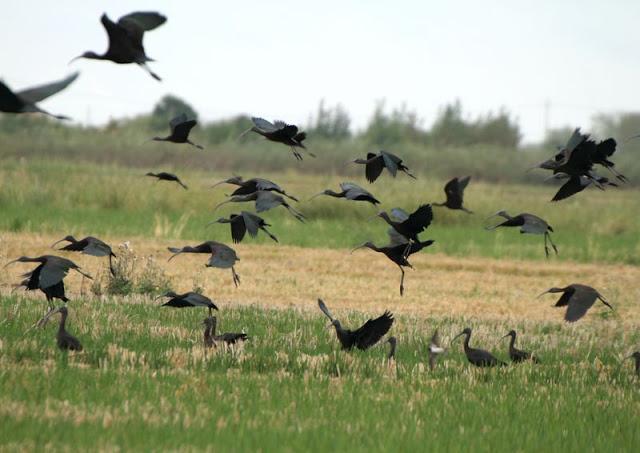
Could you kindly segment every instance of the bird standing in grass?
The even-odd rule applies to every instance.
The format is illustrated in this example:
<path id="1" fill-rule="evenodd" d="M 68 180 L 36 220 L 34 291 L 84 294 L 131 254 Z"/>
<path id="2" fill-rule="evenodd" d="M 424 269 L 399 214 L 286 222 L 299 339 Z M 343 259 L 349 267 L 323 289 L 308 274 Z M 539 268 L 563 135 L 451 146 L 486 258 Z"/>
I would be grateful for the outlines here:
<path id="1" fill-rule="evenodd" d="M 388 361 L 391 362 L 395 361 L 395 355 L 397 347 L 397 340 L 395 336 L 392 336 L 387 339 L 387 342 L 390 346 L 389 352 L 387 358 Z"/>
<path id="2" fill-rule="evenodd" d="M 446 201 L 442 203 L 433 203 L 433 206 L 443 206 L 453 210 L 461 210 L 469 214 L 474 213 L 463 206 L 464 191 L 470 180 L 470 176 L 461 178 L 456 177 L 452 179 L 445 185 L 444 190 L 446 197 Z"/>
<path id="3" fill-rule="evenodd" d="M 373 153 L 367 153 L 366 159 L 359 158 L 349 162 L 353 163 L 365 165 L 365 176 L 368 182 L 373 183 L 381 174 L 385 167 L 389 173 L 395 178 L 399 170 L 414 179 L 416 179 L 414 175 L 410 173 L 409 168 L 403 164 L 402 159 L 395 155 L 386 151 L 381 151 L 377 154 Z"/>
<path id="4" fill-rule="evenodd" d="M 70 118 L 65 116 L 53 114 L 40 108 L 37 103 L 63 90 L 78 78 L 79 73 L 77 72 L 62 80 L 23 90 L 14 93 L 7 85 L 0 81 L 0 112 L 21 114 L 19 113 L 42 113 L 53 117 L 57 119 L 65 120 Z"/>
<path id="5" fill-rule="evenodd" d="M 337 192 L 327 189 L 311 197 L 311 199 L 318 197 L 316 196 L 325 195 L 337 198 L 344 198 L 353 201 L 362 201 L 370 203 L 375 206 L 375 205 L 380 203 L 371 193 L 356 184 L 347 182 L 342 182 L 340 185 L 341 191 Z"/>
<path id="6" fill-rule="evenodd" d="M 472 331 L 471 328 L 467 327 L 451 341 L 451 343 L 461 336 L 465 335 L 464 344 L 464 351 L 467 358 L 470 363 L 478 367 L 490 367 L 507 365 L 506 363 L 498 359 L 489 352 L 482 349 L 470 348 L 469 343 Z"/>
<path id="7" fill-rule="evenodd" d="M 487 218 L 487 220 L 493 217 L 499 216 L 507 220 L 496 225 L 484 228 L 489 231 L 494 230 L 500 227 L 520 227 L 520 234 L 531 234 L 544 235 L 544 243 L 545 253 L 548 258 L 549 252 L 548 243 L 550 243 L 557 256 L 558 250 L 556 246 L 553 242 L 550 235 L 554 230 L 546 221 L 539 217 L 532 214 L 522 213 L 515 216 L 510 216 L 506 211 L 502 210 Z"/>
<path id="8" fill-rule="evenodd" d="M 217 342 L 222 342 L 227 346 L 235 345 L 239 342 L 248 340 L 248 335 L 244 333 L 225 333 L 218 335 L 216 335 L 217 318 L 214 316 L 210 316 L 203 321 L 205 327 L 204 334 L 204 343 L 206 347 L 215 347 Z"/>
<path id="9" fill-rule="evenodd" d="M 218 308 L 211 299 L 201 294 L 194 292 L 189 292 L 182 294 L 178 294 L 173 291 L 169 291 L 155 298 L 171 298 L 166 302 L 161 305 L 177 308 L 196 307 L 206 307 L 209 312 L 209 316 L 212 316 L 212 310 L 218 310 Z"/>
<path id="10" fill-rule="evenodd" d="M 174 254 L 168 259 L 170 261 L 181 253 L 203 253 L 211 255 L 205 267 L 212 267 L 224 269 L 231 269 L 234 284 L 237 288 L 240 282 L 240 279 L 234 268 L 235 263 L 240 259 L 232 248 L 224 244 L 214 241 L 208 241 L 195 246 L 185 246 L 181 248 L 171 247 L 167 249 Z"/>
<path id="11" fill-rule="evenodd" d="M 66 331 L 66 323 L 68 315 L 68 310 L 66 306 L 62 306 L 48 313 L 43 320 L 43 324 L 45 324 L 51 316 L 57 313 L 61 313 L 61 317 L 58 330 L 56 337 L 58 348 L 64 351 L 72 350 L 73 351 L 82 351 L 83 348 L 80 342 L 77 338 Z"/>
<path id="12" fill-rule="evenodd" d="M 90 236 L 88 236 L 80 240 L 76 240 L 73 235 L 69 235 L 51 245 L 52 249 L 59 243 L 64 241 L 69 242 L 69 244 L 59 249 L 63 251 L 71 251 L 80 252 L 87 255 L 99 257 L 109 256 L 109 266 L 111 274 L 115 277 L 115 271 L 112 259 L 116 257 L 110 246 L 100 239 Z"/>
<path id="13" fill-rule="evenodd" d="M 163 181 L 176 182 L 186 190 L 189 188 L 181 181 L 177 175 L 170 173 L 166 172 L 152 173 L 154 172 L 149 172 L 144 175 L 157 178 L 157 181 Z"/>
<path id="14" fill-rule="evenodd" d="M 303 149 L 312 157 L 316 156 L 309 151 L 303 143 L 306 138 L 306 133 L 299 131 L 297 126 L 287 124 L 281 121 L 275 121 L 272 123 L 262 118 L 256 117 L 252 117 L 253 126 L 241 134 L 241 137 L 250 132 L 255 132 L 261 135 L 270 141 L 283 144 L 290 147 L 296 159 L 301 160 L 303 159 L 297 148 Z"/>
<path id="15" fill-rule="evenodd" d="M 374 345 L 389 331 L 394 321 L 393 315 L 387 311 L 382 315 L 375 319 L 369 319 L 366 323 L 356 330 L 344 329 L 339 321 L 332 316 L 322 299 L 318 299 L 318 305 L 322 312 L 328 317 L 331 323 L 328 327 L 334 326 L 339 341 L 343 350 L 350 350 L 356 347 L 361 350 L 365 350 Z"/>
<path id="16" fill-rule="evenodd" d="M 504 338 L 510 337 L 509 350 L 508 350 L 511 361 L 515 363 L 518 363 L 530 360 L 535 363 L 539 363 L 539 360 L 529 352 L 517 349 L 515 346 L 516 338 L 517 335 L 515 330 L 510 330 L 508 334 L 503 337 Z"/>
<path id="17" fill-rule="evenodd" d="M 110 20 L 106 14 L 101 15 L 101 22 L 107 32 L 109 43 L 107 51 L 101 55 L 89 50 L 73 60 L 83 58 L 99 60 L 108 60 L 118 64 L 128 64 L 133 63 L 137 64 L 146 71 L 155 79 L 161 81 L 160 77 L 149 69 L 147 62 L 155 61 L 147 56 L 143 44 L 144 32 L 153 30 L 166 22 L 166 17 L 156 12 L 135 12 L 121 17 L 117 23 Z"/>
<path id="18" fill-rule="evenodd" d="M 632 359 L 634 359 L 635 363 L 635 372 L 636 376 L 640 377 L 640 351 L 636 351 L 629 356 L 625 358 L 625 360 Z"/>
<path id="19" fill-rule="evenodd" d="M 196 126 L 197 122 L 194 118 L 190 120 L 184 113 L 170 120 L 170 135 L 163 137 L 159 137 L 157 136 L 152 138 L 153 141 L 163 141 L 180 144 L 185 144 L 185 143 L 202 150 L 202 146 L 194 143 L 188 138 L 190 131 Z"/>
<path id="20" fill-rule="evenodd" d="M 562 288 L 553 287 L 539 295 L 538 297 L 548 293 L 562 293 L 562 295 L 558 300 L 554 306 L 557 307 L 567 307 L 564 318 L 568 322 L 574 322 L 582 318 L 586 313 L 594 304 L 598 299 L 613 311 L 613 307 L 609 304 L 597 290 L 589 286 L 581 284 L 572 284 Z"/>
<path id="21" fill-rule="evenodd" d="M 255 214 L 242 210 L 240 214 L 231 214 L 229 218 L 221 218 L 208 224 L 210 225 L 214 223 L 229 223 L 231 227 L 232 242 L 237 243 L 241 242 L 247 231 L 251 237 L 256 237 L 259 230 L 261 230 L 277 243 L 279 240 L 266 229 L 271 226 L 263 218 Z"/>

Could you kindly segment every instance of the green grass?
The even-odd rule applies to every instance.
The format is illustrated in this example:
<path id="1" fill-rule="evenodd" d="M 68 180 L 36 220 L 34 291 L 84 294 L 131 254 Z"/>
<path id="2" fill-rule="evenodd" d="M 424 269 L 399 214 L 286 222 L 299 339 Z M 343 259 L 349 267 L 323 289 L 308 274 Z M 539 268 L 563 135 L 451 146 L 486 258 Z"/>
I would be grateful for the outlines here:
<path id="1" fill-rule="evenodd" d="M 233 308 L 233 302 L 221 303 L 221 328 L 231 330 L 245 329 L 252 339 L 237 353 L 203 353 L 199 325 L 205 314 L 197 310 L 158 309 L 156 302 L 138 296 L 132 299 L 73 300 L 68 329 L 83 341 L 85 352 L 66 355 L 55 348 L 55 328 L 52 324 L 41 330 L 27 330 L 44 308 L 42 302 L 15 296 L 0 298 L 1 337 L 0 342 L 0 444 L 3 450 L 46 448 L 84 450 L 124 448 L 149 450 L 204 449 L 242 451 L 322 451 L 344 449 L 383 451 L 595 451 L 635 451 L 640 440 L 637 422 L 640 395 L 630 362 L 618 363 L 629 344 L 640 340 L 637 333 L 624 335 L 610 320 L 572 327 L 558 323 L 504 322 L 477 322 L 462 318 L 429 319 L 398 315 L 392 331 L 399 339 L 396 371 L 385 363 L 386 346 L 348 353 L 339 351 L 333 331 L 326 329 L 326 320 L 310 300 L 308 310 L 272 310 L 256 307 Z M 541 365 L 527 364 L 492 370 L 473 370 L 461 354 L 461 343 L 455 343 L 433 373 L 425 366 L 428 337 L 437 325 L 446 343 L 467 324 L 475 328 L 472 341 L 505 356 L 506 342 L 498 340 L 510 327 L 519 330 L 521 347 L 537 352 Z M 362 313 L 336 311 L 347 326 L 365 321 Z"/>
<path id="2" fill-rule="evenodd" d="M 17 160 L 9 158 L 2 161 L 0 178 L 0 231 L 108 236 L 123 239 L 135 237 L 156 237 L 196 241 L 213 239 L 230 242 L 228 225 L 205 226 L 213 219 L 244 209 L 254 209 L 250 204 L 228 204 L 214 213 L 212 208 L 234 189 L 226 185 L 212 190 L 208 187 L 229 173 L 177 169 L 177 173 L 190 187 L 189 192 L 172 183 L 158 182 L 144 176 L 141 169 L 59 161 Z M 459 256 L 473 255 L 527 259 L 544 259 L 542 236 L 519 235 L 516 229 L 489 232 L 484 230 L 486 216 L 504 207 L 512 213 L 531 212 L 548 220 L 555 229 L 554 239 L 560 250 L 559 260 L 640 263 L 640 217 L 631 214 L 640 212 L 640 195 L 635 189 L 589 190 L 561 203 L 549 203 L 556 187 L 485 183 L 474 179 L 468 187 L 466 205 L 477 213 L 473 216 L 436 207 L 435 222 L 422 237 L 435 239 L 437 251 Z M 400 174 L 395 181 L 385 174 L 374 185 L 367 184 L 362 176 L 314 175 L 289 172 L 262 172 L 261 176 L 271 178 L 299 197 L 301 202 L 294 205 L 308 217 L 308 223 L 300 224 L 281 208 L 263 214 L 281 243 L 313 247 L 349 248 L 370 239 L 386 244 L 386 226 L 380 218 L 371 220 L 376 211 L 371 205 L 324 197 L 308 201 L 312 195 L 328 187 L 336 189 L 340 181 L 352 179 L 372 191 L 382 202 L 383 210 L 398 206 L 410 210 L 425 202 L 442 201 L 444 180 L 423 177 L 413 181 Z M 258 236 L 259 243 L 270 239 Z M 171 166 L 153 169 L 171 170 Z M 255 173 L 244 173 L 248 178 Z"/>

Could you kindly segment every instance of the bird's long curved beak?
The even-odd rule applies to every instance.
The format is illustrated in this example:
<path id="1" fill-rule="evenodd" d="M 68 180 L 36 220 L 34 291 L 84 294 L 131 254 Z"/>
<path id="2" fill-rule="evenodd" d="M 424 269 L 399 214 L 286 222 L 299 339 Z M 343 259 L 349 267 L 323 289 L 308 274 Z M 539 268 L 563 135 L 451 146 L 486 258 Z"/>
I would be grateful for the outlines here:
<path id="1" fill-rule="evenodd" d="M 355 163 L 355 160 L 348 160 L 349 161 L 345 161 L 343 164 L 343 166 L 345 166 L 351 164 L 351 163 Z"/>
<path id="2" fill-rule="evenodd" d="M 498 216 L 501 211 L 497 211 L 497 212 L 489 216 L 484 219 L 486 221 L 493 218 Z"/>
<path id="3" fill-rule="evenodd" d="M 537 296 L 535 297 L 538 298 L 539 298 L 546 294 L 550 293 L 550 290 L 547 290 L 543 292 Z"/>
<path id="4" fill-rule="evenodd" d="M 364 245 L 361 245 L 356 247 L 350 251 L 351 254 L 357 250 L 364 248 Z"/>
<path id="5" fill-rule="evenodd" d="M 61 242 L 65 241 L 65 239 L 62 239 L 57 241 L 51 245 L 51 248 L 53 248 L 58 244 Z"/>
<path id="6" fill-rule="evenodd" d="M 380 216 L 380 212 L 377 212 L 377 213 L 367 219 L 367 222 L 370 222 L 374 220 L 378 217 Z"/>
<path id="7" fill-rule="evenodd" d="M 84 57 L 81 55 L 78 56 L 73 58 L 68 62 L 68 65 L 72 64 L 75 61 Z"/>
<path id="8" fill-rule="evenodd" d="M 5 265 L 3 268 L 7 268 L 6 267 L 17 262 L 18 262 L 20 261 L 16 259 L 16 260 L 11 261 L 6 264 Z"/>
<path id="9" fill-rule="evenodd" d="M 319 192 L 321 193 L 318 193 L 314 195 L 310 198 L 309 199 L 308 201 L 310 201 L 321 195 L 324 195 L 324 192 Z"/>
<path id="10" fill-rule="evenodd" d="M 162 294 L 158 296 L 153 299 L 154 301 L 159 299 L 161 298 L 168 297 L 165 292 L 164 294 Z"/>
<path id="11" fill-rule="evenodd" d="M 60 312 L 60 307 L 55 307 L 57 308 L 51 308 L 45 315 L 36 325 L 38 327 L 44 327 L 52 316 Z"/>
<path id="12" fill-rule="evenodd" d="M 455 336 L 450 342 L 451 345 L 457 338 L 458 338 L 464 335 L 464 332 L 461 332 L 461 333 Z"/>
<path id="13" fill-rule="evenodd" d="M 230 200 L 225 200 L 227 201 L 224 201 L 220 203 L 214 207 L 213 211 L 215 211 L 221 206 L 230 202 Z"/>
<path id="14" fill-rule="evenodd" d="M 510 335 L 508 334 L 503 336 L 499 339 L 503 339 L 509 337 L 510 337 Z"/>
<path id="15" fill-rule="evenodd" d="M 224 180 L 220 180 L 222 181 L 217 182 L 211 186 L 210 187 L 211 189 L 216 187 L 222 184 L 227 183 L 228 180 L 226 179 Z"/>

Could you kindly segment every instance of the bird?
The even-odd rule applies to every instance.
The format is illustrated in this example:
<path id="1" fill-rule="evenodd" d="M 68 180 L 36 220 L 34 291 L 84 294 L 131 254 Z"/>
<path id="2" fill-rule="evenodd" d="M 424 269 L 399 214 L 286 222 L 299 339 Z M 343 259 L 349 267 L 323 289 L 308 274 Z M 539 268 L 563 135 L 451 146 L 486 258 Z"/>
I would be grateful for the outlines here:
<path id="1" fill-rule="evenodd" d="M 463 200 L 464 192 L 470 180 L 470 176 L 460 178 L 456 177 L 447 182 L 444 188 L 444 190 L 446 197 L 446 201 L 442 203 L 433 203 L 433 206 L 443 207 L 443 206 L 453 210 L 461 210 L 469 214 L 474 213 L 463 206 Z"/>
<path id="2" fill-rule="evenodd" d="M 506 363 L 498 359 L 489 352 L 482 349 L 470 348 L 469 343 L 472 331 L 471 328 L 467 327 L 450 342 L 452 342 L 461 336 L 465 335 L 464 346 L 464 351 L 467 358 L 470 363 L 478 367 L 490 367 L 507 365 Z"/>
<path id="3" fill-rule="evenodd" d="M 525 361 L 530 360 L 534 363 L 539 363 L 539 360 L 529 352 L 528 352 L 515 348 L 516 336 L 517 335 L 515 330 L 510 330 L 502 339 L 510 337 L 509 350 L 509 356 L 512 362 L 519 363 Z"/>
<path id="4" fill-rule="evenodd" d="M 245 235 L 248 230 L 250 237 L 256 237 L 259 229 L 267 234 L 273 241 L 278 242 L 278 239 L 265 228 L 271 226 L 262 217 L 247 211 L 241 211 L 241 214 L 231 214 L 229 218 L 220 218 L 208 224 L 210 225 L 214 223 L 229 223 L 231 227 L 231 235 L 234 243 L 240 243 L 245 236 Z"/>
<path id="5" fill-rule="evenodd" d="M 17 286 L 26 288 L 26 290 L 34 290 L 38 289 L 44 293 L 52 312 L 54 299 L 58 299 L 68 303 L 68 299 L 65 294 L 64 279 L 70 270 L 74 270 L 87 278 L 92 279 L 90 275 L 82 271 L 80 267 L 70 260 L 58 256 L 50 255 L 44 255 L 37 257 L 32 257 L 22 256 L 6 264 L 5 267 L 17 262 L 26 263 L 39 263 L 35 269 L 20 276 L 25 279 Z"/>
<path id="6" fill-rule="evenodd" d="M 180 144 L 185 143 L 202 150 L 202 146 L 194 143 L 188 138 L 190 131 L 197 125 L 197 121 L 194 119 L 189 120 L 186 114 L 183 113 L 174 118 L 170 122 L 170 135 L 163 137 L 156 136 L 150 140 L 156 141 L 163 141 Z"/>
<path id="7" fill-rule="evenodd" d="M 310 200 L 322 195 L 330 196 L 336 198 L 343 198 L 354 201 L 362 201 L 370 203 L 374 206 L 380 203 L 371 193 L 354 183 L 346 182 L 342 182 L 340 185 L 341 192 L 337 192 L 327 189 L 319 193 L 312 196 Z"/>
<path id="8" fill-rule="evenodd" d="M 220 203 L 214 207 L 214 211 L 224 204 L 234 202 L 242 202 L 255 201 L 255 207 L 257 213 L 263 212 L 279 206 L 285 207 L 289 212 L 293 216 L 299 221 L 304 223 L 305 216 L 286 202 L 283 197 L 271 191 L 259 190 L 258 191 L 244 195 L 236 195 L 231 197 L 227 200 Z"/>
<path id="9" fill-rule="evenodd" d="M 387 343 L 389 343 L 390 347 L 389 354 L 388 352 L 387 360 L 391 362 L 391 361 L 395 360 L 395 356 L 397 345 L 397 340 L 395 336 L 392 336 L 387 339 Z"/>
<path id="10" fill-rule="evenodd" d="M 240 277 L 236 272 L 234 266 L 236 262 L 240 260 L 235 251 L 227 245 L 214 241 L 208 241 L 195 246 L 185 246 L 181 248 L 171 247 L 167 248 L 173 254 L 168 261 L 183 253 L 202 253 L 211 254 L 206 267 L 214 267 L 224 269 L 231 269 L 234 284 L 237 288 L 240 282 Z"/>
<path id="11" fill-rule="evenodd" d="M 505 210 L 501 210 L 486 218 L 487 220 L 493 217 L 500 216 L 507 220 L 491 227 L 485 227 L 485 229 L 490 231 L 500 227 L 520 227 L 520 234 L 540 234 L 544 235 L 544 243 L 545 253 L 548 258 L 549 252 L 548 243 L 550 243 L 557 256 L 558 250 L 556 246 L 553 242 L 550 235 L 554 230 L 545 220 L 535 215 L 527 213 L 522 213 L 515 216 L 510 216 Z"/>
<path id="12" fill-rule="evenodd" d="M 614 138 L 611 137 L 599 142 L 596 146 L 596 148 L 591 157 L 593 163 L 598 164 L 606 168 L 621 182 L 628 182 L 628 179 L 622 174 L 615 169 L 615 164 L 607 158 L 612 156 L 616 151 L 617 143 Z"/>
<path id="13" fill-rule="evenodd" d="M 558 300 L 554 306 L 559 307 L 567 306 L 564 318 L 566 322 L 575 322 L 582 318 L 586 313 L 594 304 L 598 299 L 613 311 L 613 308 L 595 288 L 586 285 L 574 283 L 562 288 L 554 287 L 543 292 L 538 297 L 548 293 L 562 293 L 562 295 Z"/>
<path id="14" fill-rule="evenodd" d="M 418 252 L 436 242 L 432 240 L 426 240 L 428 241 L 412 242 L 408 244 L 388 245 L 389 246 L 379 247 L 371 242 L 367 242 L 353 249 L 351 253 L 361 248 L 368 248 L 377 252 L 382 253 L 390 260 L 398 266 L 401 272 L 400 290 L 400 294 L 402 297 L 404 290 L 404 282 L 405 272 L 403 268 L 406 267 L 412 268 L 412 266 L 407 259 L 410 255 Z"/>
<path id="15" fill-rule="evenodd" d="M 96 257 L 100 257 L 109 256 L 109 266 L 111 274 L 115 277 L 115 271 L 112 259 L 116 257 L 110 246 L 100 239 L 90 236 L 88 236 L 80 240 L 76 240 L 73 235 L 68 235 L 51 245 L 52 249 L 61 242 L 69 242 L 69 244 L 57 250 L 68 251 L 76 251 L 88 255 Z"/>
<path id="16" fill-rule="evenodd" d="M 152 173 L 154 172 L 149 172 L 144 175 L 157 178 L 157 181 L 169 181 L 173 182 L 174 181 L 184 188 L 186 190 L 189 188 L 181 181 L 177 175 L 170 173 L 166 172 Z"/>
<path id="17" fill-rule="evenodd" d="M 166 22 L 166 17 L 156 12 L 134 12 L 119 18 L 118 22 L 113 22 L 105 13 L 101 17 L 101 22 L 108 35 L 109 44 L 106 52 L 101 55 L 89 50 L 71 61 L 81 58 L 100 60 L 108 60 L 118 64 L 128 64 L 133 63 L 137 64 L 151 75 L 154 79 L 161 81 L 160 77 L 147 67 L 147 62 L 155 61 L 147 56 L 143 44 L 144 32 L 153 30 Z"/>
<path id="18" fill-rule="evenodd" d="M 400 171 L 406 174 L 411 178 L 416 179 L 414 175 L 410 173 L 409 168 L 404 165 L 402 159 L 395 155 L 383 150 L 377 154 L 373 153 L 367 153 L 366 159 L 358 158 L 348 163 L 365 164 L 365 178 L 371 183 L 375 182 L 376 180 L 381 174 L 384 168 L 395 178 L 398 171 Z"/>
<path id="19" fill-rule="evenodd" d="M 307 149 L 303 142 L 306 138 L 306 132 L 300 132 L 297 126 L 287 124 L 282 121 L 275 121 L 272 123 L 262 118 L 256 117 L 252 117 L 253 126 L 241 134 L 241 137 L 250 132 L 255 132 L 266 138 L 267 140 L 283 144 L 290 147 L 296 159 L 301 160 L 303 159 L 297 148 L 303 149 L 312 157 L 317 157 Z"/>
<path id="20" fill-rule="evenodd" d="M 636 375 L 640 377 L 640 351 L 636 351 L 624 359 L 625 360 L 632 359 L 632 357 L 635 361 L 635 371 Z"/>
<path id="21" fill-rule="evenodd" d="M 374 345 L 389 331 L 394 321 L 393 314 L 386 310 L 384 314 L 375 319 L 369 319 L 366 323 L 356 330 L 344 329 L 339 321 L 332 316 L 322 299 L 318 299 L 318 305 L 321 310 L 329 319 L 331 323 L 328 327 L 334 326 L 339 341 L 343 350 L 351 350 L 355 347 L 361 350 L 365 350 Z"/>
<path id="22" fill-rule="evenodd" d="M 75 72 L 64 79 L 39 86 L 15 92 L 10 89 L 7 85 L 0 81 L 0 111 L 7 113 L 31 113 L 35 112 L 40 113 L 62 120 L 69 120 L 67 116 L 53 114 L 39 107 L 37 103 L 63 90 L 78 78 L 79 73 Z"/>
<path id="23" fill-rule="evenodd" d="M 376 215 L 381 218 L 397 232 L 397 233 L 408 241 L 419 242 L 418 234 L 428 228 L 433 219 L 433 213 L 431 205 L 427 204 L 423 204 L 416 209 L 412 214 L 408 214 L 404 211 L 398 208 L 394 209 L 391 213 L 400 220 L 393 220 L 384 210 Z"/>
<path id="24" fill-rule="evenodd" d="M 592 173 L 589 178 L 583 175 L 573 176 L 563 173 L 557 173 L 546 179 L 556 179 L 558 180 L 567 179 L 567 182 L 563 184 L 554 196 L 551 201 L 556 202 L 570 197 L 582 191 L 592 185 L 602 190 L 607 186 L 618 187 L 617 183 L 611 182 L 607 177 L 601 177 Z"/>
<path id="25" fill-rule="evenodd" d="M 244 333 L 225 333 L 218 335 L 216 335 L 217 318 L 214 316 L 210 316 L 203 321 L 205 327 L 204 334 L 204 343 L 206 347 L 211 347 L 216 346 L 216 341 L 220 341 L 228 345 L 234 345 L 241 341 L 245 341 L 248 339 L 248 335 Z"/>
<path id="26" fill-rule="evenodd" d="M 68 310 L 66 306 L 61 306 L 50 312 L 45 316 L 44 321 L 45 324 L 52 315 L 60 313 L 61 317 L 56 338 L 58 348 L 64 351 L 82 351 L 83 349 L 82 345 L 77 338 L 66 331 L 66 322 L 68 315 Z"/>
<path id="27" fill-rule="evenodd" d="M 210 188 L 213 188 L 221 184 L 225 183 L 239 186 L 230 196 L 241 195 L 248 195 L 260 191 L 272 191 L 284 196 L 294 201 L 298 202 L 298 199 L 288 194 L 277 184 L 269 180 L 261 178 L 253 178 L 245 180 L 240 176 L 234 176 L 216 183 Z"/>
<path id="28" fill-rule="evenodd" d="M 436 328 L 436 330 L 431 338 L 428 351 L 429 361 L 429 366 L 432 371 L 435 367 L 435 363 L 438 356 L 443 354 L 447 351 L 441 346 L 440 335 L 439 337 L 439 332 Z"/>
<path id="29" fill-rule="evenodd" d="M 171 298 L 161 306 L 166 306 L 178 308 L 193 307 L 204 307 L 208 308 L 210 317 L 212 314 L 212 310 L 218 310 L 218 308 L 212 300 L 201 294 L 194 292 L 189 292 L 182 294 L 178 294 L 173 291 L 168 291 L 155 298 Z"/>

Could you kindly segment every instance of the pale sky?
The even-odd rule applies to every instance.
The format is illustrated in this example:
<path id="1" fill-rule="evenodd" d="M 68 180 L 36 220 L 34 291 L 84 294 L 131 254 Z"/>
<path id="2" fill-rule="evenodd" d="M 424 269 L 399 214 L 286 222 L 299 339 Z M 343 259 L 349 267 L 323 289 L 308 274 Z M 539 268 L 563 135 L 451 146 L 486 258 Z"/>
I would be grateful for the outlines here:
<path id="1" fill-rule="evenodd" d="M 519 119 L 526 143 L 542 139 L 544 132 L 544 102 L 550 101 L 549 126 L 589 126 L 596 112 L 611 113 L 640 110 L 640 32 L 640 1 L 423 1 L 277 1 L 144 1 L 10 0 L 4 3 L 0 40 L 3 44 L 1 78 L 14 89 L 59 79 L 78 69 L 81 77 L 64 92 L 43 103 L 44 108 L 73 117 L 77 122 L 101 124 L 110 119 L 148 112 L 160 97 L 168 93 L 178 95 L 193 105 L 205 121 L 243 113 L 304 124 L 323 98 L 329 105 L 340 103 L 350 112 L 355 128 L 364 126 L 377 100 L 384 99 L 389 107 L 407 104 L 429 127 L 441 106 L 459 97 L 467 114 L 475 115 L 504 107 Z M 69 60 L 87 50 L 106 51 L 107 37 L 98 19 L 104 11 L 113 19 L 136 10 L 156 10 L 169 17 L 166 24 L 144 36 L 147 54 L 158 61 L 149 65 L 164 79 L 158 83 L 136 65 L 117 65 L 110 62 L 79 60 L 68 66 Z"/>

